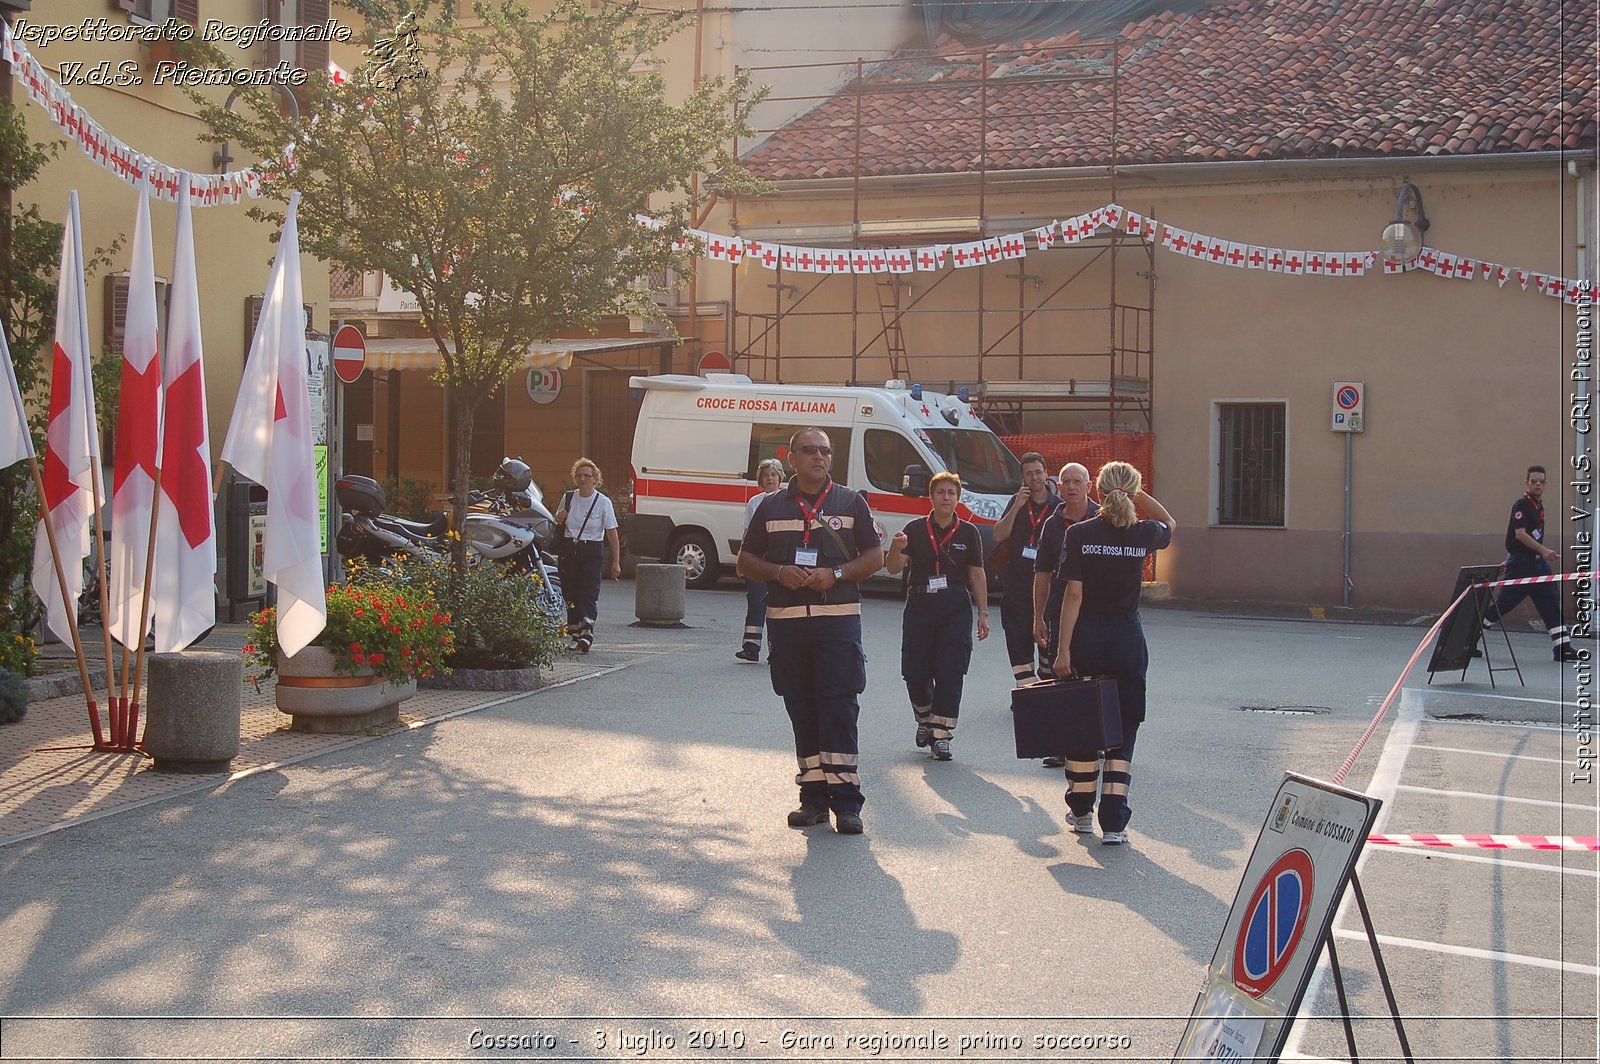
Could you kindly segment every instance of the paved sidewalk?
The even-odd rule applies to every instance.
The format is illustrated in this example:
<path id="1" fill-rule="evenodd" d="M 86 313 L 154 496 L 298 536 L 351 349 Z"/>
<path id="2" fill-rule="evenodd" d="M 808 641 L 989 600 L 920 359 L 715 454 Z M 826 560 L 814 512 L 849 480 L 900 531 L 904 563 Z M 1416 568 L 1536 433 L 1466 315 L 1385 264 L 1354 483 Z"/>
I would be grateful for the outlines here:
<path id="1" fill-rule="evenodd" d="M 23 720 L 0 730 L 0 846 L 178 794 L 216 788 L 230 781 L 404 730 L 537 692 L 422 690 L 401 705 L 399 721 L 354 735 L 326 735 L 289 731 L 290 718 L 276 710 L 273 682 L 267 681 L 258 691 L 246 683 L 243 698 L 240 751 L 229 773 L 186 774 L 155 771 L 149 758 L 141 754 L 97 753 L 83 692 L 33 702 Z M 600 659 L 562 659 L 546 675 L 545 688 L 606 670 L 609 666 Z M 220 629 L 206 644 L 205 649 L 236 649 L 240 641 Z M 103 729 L 106 706 L 100 705 Z M 95 692 L 103 703 L 104 689 Z"/>

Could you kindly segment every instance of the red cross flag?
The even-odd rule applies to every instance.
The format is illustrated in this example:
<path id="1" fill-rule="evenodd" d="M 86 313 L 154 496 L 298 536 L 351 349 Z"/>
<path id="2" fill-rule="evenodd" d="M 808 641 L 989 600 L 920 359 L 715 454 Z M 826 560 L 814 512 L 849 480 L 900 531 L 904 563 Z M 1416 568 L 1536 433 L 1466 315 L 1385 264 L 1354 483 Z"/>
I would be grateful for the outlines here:
<path id="1" fill-rule="evenodd" d="M 300 192 L 292 192 L 266 295 L 220 457 L 243 475 L 265 486 L 268 494 L 263 566 L 266 578 L 278 587 L 277 632 L 280 649 L 290 658 L 312 641 L 326 625 L 326 609 L 320 550 L 320 522 L 305 353 L 297 215 Z"/>
<path id="2" fill-rule="evenodd" d="M 919 248 L 916 253 L 916 266 L 919 271 L 933 271 L 941 268 L 948 248 L 946 245 L 935 245 Z"/>
<path id="3" fill-rule="evenodd" d="M 148 632 L 151 619 L 144 598 L 151 521 L 155 502 L 155 478 L 160 459 L 161 383 L 156 296 L 150 223 L 148 185 L 141 185 L 131 249 L 130 274 L 121 366 L 111 511 L 107 625 L 112 638 L 124 646 L 135 648 Z"/>
<path id="4" fill-rule="evenodd" d="M 96 508 L 92 469 L 100 460 L 95 422 L 78 201 L 76 190 L 69 193 L 69 216 L 64 231 L 59 271 L 49 409 L 42 476 L 44 489 L 31 573 L 32 587 L 46 609 L 45 623 L 62 642 L 73 642 L 76 603 L 84 585 L 83 562 L 90 550 L 90 519 Z M 63 599 L 44 524 L 51 524 L 65 577 L 66 595 Z"/>
<path id="5" fill-rule="evenodd" d="M 177 228 L 171 284 L 167 351 L 163 376 L 165 391 L 160 496 L 156 535 L 156 566 L 152 589 L 156 652 L 181 651 L 215 624 L 215 575 L 217 559 L 210 481 L 210 451 L 199 302 L 188 176 L 180 178 Z"/>

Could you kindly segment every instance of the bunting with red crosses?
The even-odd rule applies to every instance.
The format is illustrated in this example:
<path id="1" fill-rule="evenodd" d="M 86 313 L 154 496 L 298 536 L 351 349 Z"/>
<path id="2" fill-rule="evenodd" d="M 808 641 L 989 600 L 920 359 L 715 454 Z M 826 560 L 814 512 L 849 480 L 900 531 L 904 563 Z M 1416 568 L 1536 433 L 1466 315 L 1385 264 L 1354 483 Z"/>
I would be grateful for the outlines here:
<path id="1" fill-rule="evenodd" d="M 1425 247 L 1409 263 L 1391 264 L 1371 250 L 1331 250 L 1270 247 L 1187 230 L 1113 203 L 1093 210 L 1014 233 L 970 241 L 914 247 L 816 248 L 745 239 L 741 255 L 729 249 L 740 247 L 740 239 L 691 229 L 703 255 L 715 261 L 748 262 L 766 268 L 826 274 L 871 274 L 966 269 L 1075 245 L 1108 232 L 1134 237 L 1169 252 L 1214 265 L 1295 276 L 1357 278 L 1379 269 L 1384 274 L 1426 271 L 1446 280 L 1488 282 L 1502 289 L 1514 281 L 1517 286 L 1574 305 L 1582 301 L 1594 302 L 1592 287 L 1572 279 Z M 659 228 L 660 222 L 640 214 L 639 223 Z"/>

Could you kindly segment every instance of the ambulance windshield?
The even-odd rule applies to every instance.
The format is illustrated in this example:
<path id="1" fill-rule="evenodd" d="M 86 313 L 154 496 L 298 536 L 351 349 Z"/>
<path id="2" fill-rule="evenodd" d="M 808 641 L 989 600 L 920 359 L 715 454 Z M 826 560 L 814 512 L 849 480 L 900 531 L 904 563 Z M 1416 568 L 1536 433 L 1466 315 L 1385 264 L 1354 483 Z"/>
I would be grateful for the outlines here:
<path id="1" fill-rule="evenodd" d="M 1005 495 L 1016 493 L 1022 482 L 1021 467 L 1016 457 L 991 432 L 957 429 L 926 429 L 926 437 L 947 468 L 960 475 L 964 490 L 976 493 Z"/>

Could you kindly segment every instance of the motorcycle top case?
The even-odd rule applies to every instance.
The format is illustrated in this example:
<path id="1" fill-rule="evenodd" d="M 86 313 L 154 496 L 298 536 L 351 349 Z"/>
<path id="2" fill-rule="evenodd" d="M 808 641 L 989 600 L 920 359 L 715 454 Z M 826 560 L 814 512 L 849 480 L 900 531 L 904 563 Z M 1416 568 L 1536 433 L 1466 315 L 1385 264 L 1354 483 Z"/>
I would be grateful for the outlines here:
<path id="1" fill-rule="evenodd" d="M 1012 689 L 1012 706 L 1017 758 L 1028 759 L 1062 756 L 1086 759 L 1095 757 L 1099 751 L 1120 747 L 1123 739 L 1116 681 L 1112 678 L 1075 678 L 1065 680 L 1043 681 Z"/>
<path id="2" fill-rule="evenodd" d="M 335 490 L 337 502 L 343 510 L 367 516 L 377 516 L 383 512 L 386 502 L 382 487 L 373 478 L 357 475 L 347 475 L 336 479 Z"/>

